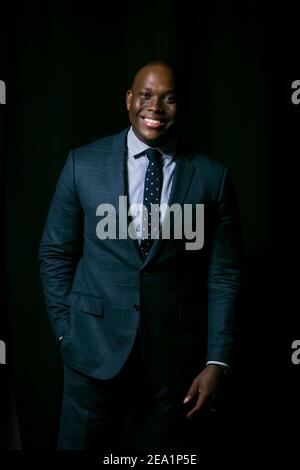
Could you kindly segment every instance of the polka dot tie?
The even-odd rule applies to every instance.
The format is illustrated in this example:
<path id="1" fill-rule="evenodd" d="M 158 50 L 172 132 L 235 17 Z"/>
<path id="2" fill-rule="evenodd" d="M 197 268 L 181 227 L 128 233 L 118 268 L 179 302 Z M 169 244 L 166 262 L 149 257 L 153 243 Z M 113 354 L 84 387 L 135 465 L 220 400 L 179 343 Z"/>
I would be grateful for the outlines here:
<path id="1" fill-rule="evenodd" d="M 149 149 L 145 152 L 149 161 L 145 176 L 143 204 L 142 233 L 140 248 L 143 256 L 146 257 L 149 253 L 155 239 L 159 237 L 159 207 L 161 195 L 163 175 L 162 166 L 162 155 L 157 149 Z"/>

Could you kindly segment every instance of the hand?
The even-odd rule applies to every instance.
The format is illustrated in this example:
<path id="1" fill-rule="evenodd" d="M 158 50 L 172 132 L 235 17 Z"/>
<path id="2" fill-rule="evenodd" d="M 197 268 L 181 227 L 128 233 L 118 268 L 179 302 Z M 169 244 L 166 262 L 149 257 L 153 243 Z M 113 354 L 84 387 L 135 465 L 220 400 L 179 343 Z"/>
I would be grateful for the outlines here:
<path id="1" fill-rule="evenodd" d="M 183 402 L 185 404 L 191 401 L 194 396 L 197 400 L 195 405 L 192 409 L 187 415 L 188 418 L 190 418 L 200 411 L 209 401 L 213 401 L 215 395 L 222 380 L 224 373 L 224 369 L 221 365 L 209 364 L 203 370 L 194 380 Z"/>

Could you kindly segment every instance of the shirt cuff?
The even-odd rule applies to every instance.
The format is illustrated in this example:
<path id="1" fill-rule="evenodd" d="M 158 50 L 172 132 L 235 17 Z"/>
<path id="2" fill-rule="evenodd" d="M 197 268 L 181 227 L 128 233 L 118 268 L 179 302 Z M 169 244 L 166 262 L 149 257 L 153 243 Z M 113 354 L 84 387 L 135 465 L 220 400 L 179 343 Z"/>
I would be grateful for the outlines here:
<path id="1" fill-rule="evenodd" d="M 223 362 L 217 361 L 213 361 L 213 360 L 211 361 L 207 361 L 206 365 L 214 364 L 217 365 L 224 367 L 226 369 L 225 372 L 229 370 L 229 368 L 228 364 L 227 364 Z"/>

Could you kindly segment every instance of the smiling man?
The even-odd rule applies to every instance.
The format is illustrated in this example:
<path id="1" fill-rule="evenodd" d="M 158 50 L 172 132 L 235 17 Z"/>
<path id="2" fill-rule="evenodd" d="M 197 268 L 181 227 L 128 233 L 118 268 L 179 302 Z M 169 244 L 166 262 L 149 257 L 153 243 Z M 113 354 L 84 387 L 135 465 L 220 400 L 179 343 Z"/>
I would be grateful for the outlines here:
<path id="1" fill-rule="evenodd" d="M 127 93 L 126 99 L 130 122 L 137 138 L 151 147 L 158 147 L 169 141 L 175 135 L 176 125 L 176 120 L 178 109 L 178 100 L 176 82 L 176 77 L 172 69 L 167 67 L 164 63 L 157 62 L 144 67 L 138 72 L 135 78 L 131 89 Z"/>
<path id="2" fill-rule="evenodd" d="M 133 449 L 178 449 L 191 444 L 183 440 L 190 418 L 210 410 L 224 373 L 231 364 L 235 348 L 241 279 L 241 243 L 239 219 L 234 191 L 228 169 L 191 148 L 178 137 L 177 122 L 183 109 L 186 90 L 174 67 L 166 61 L 154 61 L 139 70 L 125 98 L 131 127 L 114 136 L 107 137 L 70 152 L 56 188 L 40 247 L 41 274 L 50 320 L 64 360 L 64 392 L 58 449 L 110 449 L 122 446 Z M 188 251 L 185 238 L 172 235 L 167 240 L 160 236 L 166 213 L 165 208 L 172 205 L 183 208 L 185 204 L 196 209 L 189 211 L 192 225 L 196 226 L 197 204 L 205 205 L 205 241 L 200 250 Z M 97 238 L 96 229 L 99 220 L 98 205 L 109 204 L 115 206 L 116 225 L 123 216 L 118 208 L 120 198 L 125 196 L 142 210 L 128 216 L 128 223 L 133 223 L 136 238 Z M 158 225 L 153 227 L 155 216 Z"/>

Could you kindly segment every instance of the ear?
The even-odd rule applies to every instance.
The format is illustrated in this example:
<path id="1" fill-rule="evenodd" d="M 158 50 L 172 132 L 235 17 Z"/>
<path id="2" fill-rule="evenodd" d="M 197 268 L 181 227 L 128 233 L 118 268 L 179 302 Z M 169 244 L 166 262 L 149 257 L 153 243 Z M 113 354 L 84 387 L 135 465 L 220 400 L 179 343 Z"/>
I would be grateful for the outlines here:
<path id="1" fill-rule="evenodd" d="M 127 111 L 129 111 L 131 103 L 132 95 L 132 91 L 131 89 L 127 91 L 126 96 L 126 103 Z"/>

